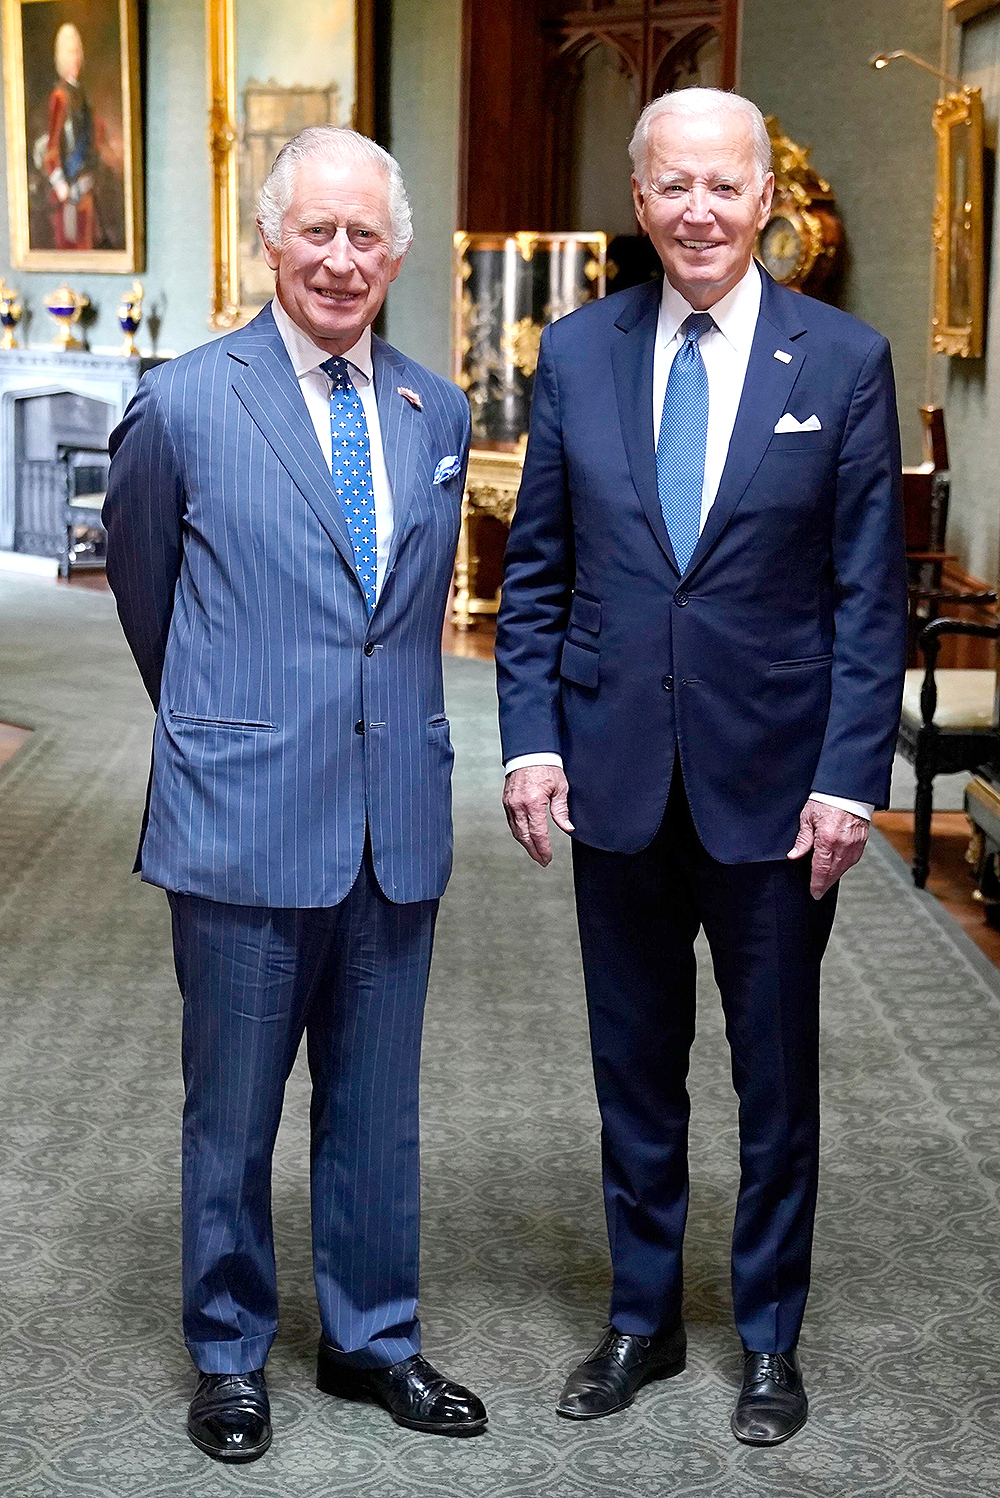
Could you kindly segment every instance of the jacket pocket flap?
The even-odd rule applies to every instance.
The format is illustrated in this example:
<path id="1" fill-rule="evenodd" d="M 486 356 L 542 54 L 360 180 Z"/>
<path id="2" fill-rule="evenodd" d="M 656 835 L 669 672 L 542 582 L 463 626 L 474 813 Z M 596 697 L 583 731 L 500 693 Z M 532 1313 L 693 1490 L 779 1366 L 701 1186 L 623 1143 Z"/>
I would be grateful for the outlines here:
<path id="1" fill-rule="evenodd" d="M 569 622 L 590 633 L 599 633 L 601 628 L 601 603 L 596 600 L 577 594 L 573 597 Z"/>
<path id="2" fill-rule="evenodd" d="M 573 643 L 567 640 L 563 646 L 560 667 L 560 676 L 584 687 L 597 688 L 599 680 L 599 652 Z"/>
<path id="3" fill-rule="evenodd" d="M 772 671 L 792 671 L 812 668 L 816 668 L 830 664 L 832 660 L 832 654 L 828 653 L 809 657 L 772 662 L 768 669 Z"/>

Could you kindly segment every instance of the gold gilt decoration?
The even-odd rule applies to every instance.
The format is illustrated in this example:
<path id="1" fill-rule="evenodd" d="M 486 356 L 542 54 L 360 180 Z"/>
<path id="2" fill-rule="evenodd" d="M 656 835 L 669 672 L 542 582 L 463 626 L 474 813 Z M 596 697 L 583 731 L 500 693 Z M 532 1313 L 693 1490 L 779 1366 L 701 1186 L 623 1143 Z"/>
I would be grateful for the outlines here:
<path id="1" fill-rule="evenodd" d="M 130 291 L 124 295 L 117 311 L 118 321 L 124 336 L 119 352 L 124 356 L 129 357 L 136 354 L 135 334 L 140 326 L 142 318 L 143 286 L 137 279 Z"/>
<path id="2" fill-rule="evenodd" d="M 934 227 L 934 308 L 932 320 L 933 349 L 938 352 L 961 357 L 980 358 L 983 347 L 985 249 L 984 245 L 983 180 L 984 130 L 981 89 L 965 87 L 936 101 L 933 124 L 937 140 L 937 159 Z"/>
<path id="3" fill-rule="evenodd" d="M 7 350 L 17 347 L 15 331 L 22 314 L 22 305 L 19 294 L 14 288 L 8 286 L 5 280 L 0 277 L 0 325 L 4 330 L 3 338 L 0 342 L 0 349 Z"/>
<path id="4" fill-rule="evenodd" d="M 521 231 L 514 235 L 519 252 L 526 263 L 530 263 L 534 255 L 539 238 L 538 234 L 528 231 Z"/>
<path id="5" fill-rule="evenodd" d="M 757 253 L 770 274 L 781 283 L 795 289 L 817 292 L 830 275 L 843 244 L 843 231 L 831 186 L 810 163 L 810 149 L 799 145 L 784 133 L 777 116 L 769 116 L 766 123 L 771 142 L 775 187 L 771 216 L 758 239 Z"/>
<path id="6" fill-rule="evenodd" d="M 54 342 L 54 347 L 64 351 L 84 348 L 84 343 L 73 335 L 72 328 L 79 320 L 82 311 L 90 305 L 87 294 L 76 292 L 64 284 L 44 298 L 44 304 L 60 330 Z"/>
<path id="7" fill-rule="evenodd" d="M 504 323 L 501 344 L 504 353 L 510 362 L 516 365 L 525 376 L 533 375 L 537 366 L 539 347 L 542 331 L 542 325 L 536 323 L 529 317 L 524 317 L 513 323 Z"/>

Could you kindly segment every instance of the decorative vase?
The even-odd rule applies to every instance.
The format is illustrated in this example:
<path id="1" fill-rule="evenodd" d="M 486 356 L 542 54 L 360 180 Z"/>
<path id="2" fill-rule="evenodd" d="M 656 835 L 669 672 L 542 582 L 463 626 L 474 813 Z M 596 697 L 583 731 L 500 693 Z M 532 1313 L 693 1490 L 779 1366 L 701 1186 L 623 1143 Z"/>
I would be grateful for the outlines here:
<path id="1" fill-rule="evenodd" d="M 72 329 L 79 319 L 82 312 L 89 304 L 89 297 L 85 294 L 74 291 L 64 284 L 55 291 L 48 294 L 44 299 L 44 304 L 60 330 L 54 344 L 56 348 L 65 351 L 84 348 L 83 341 L 75 337 Z"/>

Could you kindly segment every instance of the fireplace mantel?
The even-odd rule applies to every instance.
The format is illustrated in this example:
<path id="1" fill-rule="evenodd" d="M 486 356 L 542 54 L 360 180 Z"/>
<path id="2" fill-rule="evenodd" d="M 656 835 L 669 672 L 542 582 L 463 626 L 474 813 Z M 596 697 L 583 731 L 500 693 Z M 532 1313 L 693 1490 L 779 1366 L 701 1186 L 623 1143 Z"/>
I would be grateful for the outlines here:
<path id="1" fill-rule="evenodd" d="M 66 393 L 101 402 L 108 407 L 108 432 L 116 425 L 135 392 L 142 372 L 160 360 L 83 351 L 64 351 L 53 348 L 30 348 L 0 351 L 0 567 L 55 575 L 58 564 L 55 558 L 14 549 L 17 504 L 18 464 L 15 418 L 18 401 L 28 397 Z"/>

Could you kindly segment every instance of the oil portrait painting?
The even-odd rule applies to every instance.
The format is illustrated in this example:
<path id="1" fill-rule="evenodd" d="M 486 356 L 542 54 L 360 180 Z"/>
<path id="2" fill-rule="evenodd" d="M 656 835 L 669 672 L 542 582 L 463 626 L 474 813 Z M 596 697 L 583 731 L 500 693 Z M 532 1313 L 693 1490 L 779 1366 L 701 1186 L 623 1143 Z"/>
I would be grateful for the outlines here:
<path id="1" fill-rule="evenodd" d="M 7 126 L 12 263 L 27 269 L 121 271 L 142 269 L 142 237 L 136 0 L 4 0 L 5 109 Z"/>

